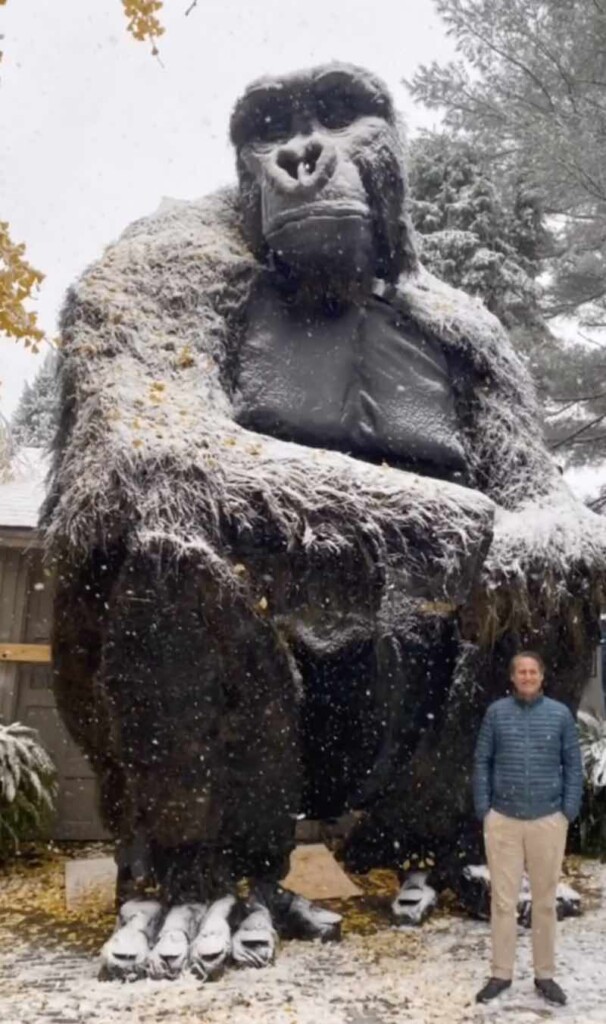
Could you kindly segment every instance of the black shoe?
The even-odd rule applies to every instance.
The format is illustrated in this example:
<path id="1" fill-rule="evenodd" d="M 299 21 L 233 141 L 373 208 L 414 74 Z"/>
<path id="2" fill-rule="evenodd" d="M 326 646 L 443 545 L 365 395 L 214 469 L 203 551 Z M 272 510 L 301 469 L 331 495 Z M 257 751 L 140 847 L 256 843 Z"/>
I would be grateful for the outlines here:
<path id="1" fill-rule="evenodd" d="M 558 984 L 552 979 L 535 979 L 535 986 L 538 991 L 548 1002 L 559 1005 L 565 1005 L 567 1001 L 566 995 Z"/>
<path id="2" fill-rule="evenodd" d="M 486 1003 L 499 996 L 504 991 L 511 986 L 511 980 L 509 980 L 491 977 L 483 988 L 476 994 L 476 1002 L 481 1003 Z"/>

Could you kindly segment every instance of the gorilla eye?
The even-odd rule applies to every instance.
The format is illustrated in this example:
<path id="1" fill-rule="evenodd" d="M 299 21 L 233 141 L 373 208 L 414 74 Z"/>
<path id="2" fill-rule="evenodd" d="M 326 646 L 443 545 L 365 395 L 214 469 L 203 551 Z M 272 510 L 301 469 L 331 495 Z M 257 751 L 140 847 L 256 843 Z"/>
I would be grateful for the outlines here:
<path id="1" fill-rule="evenodd" d="M 317 112 L 320 123 L 325 127 L 331 129 L 345 128 L 351 124 L 363 113 L 359 108 L 358 98 L 350 93 L 333 90 L 319 97 L 317 101 Z"/>
<path id="2" fill-rule="evenodd" d="M 272 104 L 255 111 L 250 128 L 250 135 L 253 140 L 263 142 L 272 142 L 290 138 L 292 121 L 290 109 L 285 106 Z"/>

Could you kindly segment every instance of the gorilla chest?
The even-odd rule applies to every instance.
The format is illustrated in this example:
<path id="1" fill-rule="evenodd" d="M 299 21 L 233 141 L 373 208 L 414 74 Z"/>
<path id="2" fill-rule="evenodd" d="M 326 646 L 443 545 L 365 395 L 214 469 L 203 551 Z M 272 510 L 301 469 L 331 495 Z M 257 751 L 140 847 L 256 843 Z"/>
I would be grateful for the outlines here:
<path id="1" fill-rule="evenodd" d="M 441 347 L 425 338 L 409 324 L 403 324 L 388 304 L 373 298 L 363 309 L 352 307 L 336 316 L 317 316 L 288 308 L 269 293 L 253 301 L 241 349 L 235 401 L 237 419 L 242 425 L 262 433 L 313 446 L 333 448 L 370 460 L 387 459 L 401 466 L 455 474 L 464 467 L 463 451 L 458 436 L 453 394 L 447 362 Z"/>

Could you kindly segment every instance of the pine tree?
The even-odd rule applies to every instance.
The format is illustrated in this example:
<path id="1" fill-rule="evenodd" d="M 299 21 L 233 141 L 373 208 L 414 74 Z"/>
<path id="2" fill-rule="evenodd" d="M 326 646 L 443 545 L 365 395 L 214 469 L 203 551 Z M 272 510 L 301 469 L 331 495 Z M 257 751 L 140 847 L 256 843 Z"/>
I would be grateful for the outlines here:
<path id="1" fill-rule="evenodd" d="M 537 193 L 498 178 L 481 148 L 449 131 L 421 134 L 411 145 L 411 215 L 418 234 L 423 262 L 433 273 L 455 286 L 480 297 L 508 328 L 513 343 L 533 374 L 544 409 L 547 441 L 555 454 L 570 463 L 582 463 L 601 456 L 606 447 L 606 388 L 596 385 L 606 370 L 606 350 L 597 345 L 582 347 L 562 344 L 551 332 L 541 312 L 541 292 L 535 281 L 555 244 L 545 226 L 542 205 Z"/>
<path id="2" fill-rule="evenodd" d="M 511 331 L 528 331 L 543 329 L 535 280 L 541 266 L 540 259 L 548 241 L 537 197 L 519 188 L 510 196 L 498 190 L 483 152 L 466 140 L 447 132 L 424 132 L 413 142 L 411 150 L 411 215 L 420 238 L 423 262 L 438 276 L 472 294 L 478 295 Z"/>
<path id="3" fill-rule="evenodd" d="M 46 358 L 32 384 L 25 384 L 20 400 L 11 422 L 11 431 L 15 444 L 20 447 L 26 446 L 40 448 L 45 448 L 49 446 L 54 435 L 58 412 L 58 403 L 55 372 L 55 356 L 51 354 Z"/>
<path id="4" fill-rule="evenodd" d="M 526 351 L 546 404 L 549 432 L 555 452 L 574 462 L 595 461 L 606 457 L 606 398 L 606 356 L 597 329 L 606 327 L 606 156 L 606 107 L 603 101 L 606 78 L 606 4 L 598 0 L 434 0 L 457 46 L 459 59 L 448 64 L 423 67 L 409 86 L 415 98 L 426 105 L 443 111 L 446 131 L 465 138 L 486 157 L 500 193 L 515 190 L 517 182 L 524 182 L 522 205 L 529 191 L 558 229 L 557 243 L 545 254 L 548 283 L 540 299 L 544 318 L 574 315 L 579 327 L 579 341 L 589 329 L 587 344 L 557 344 L 539 333 Z M 508 240 L 521 255 L 528 256 L 524 229 L 519 239 L 510 234 Z M 526 210 L 531 250 L 535 245 L 536 225 L 532 208 Z M 529 340 L 523 331 L 521 348 Z"/>

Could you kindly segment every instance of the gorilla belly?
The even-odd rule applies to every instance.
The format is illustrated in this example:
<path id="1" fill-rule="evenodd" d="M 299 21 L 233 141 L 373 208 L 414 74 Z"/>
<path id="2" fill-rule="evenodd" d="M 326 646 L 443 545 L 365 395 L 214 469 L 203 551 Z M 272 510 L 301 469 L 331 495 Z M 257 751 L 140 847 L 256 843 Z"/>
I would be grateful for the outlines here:
<path id="1" fill-rule="evenodd" d="M 241 352 L 235 400 L 237 421 L 252 430 L 311 446 L 333 448 L 370 461 L 386 460 L 397 466 L 462 481 L 465 467 L 463 448 L 459 437 L 449 368 L 442 347 L 424 337 L 385 302 L 372 297 L 364 307 L 350 307 L 333 315 L 287 306 L 269 291 L 253 300 Z"/>

